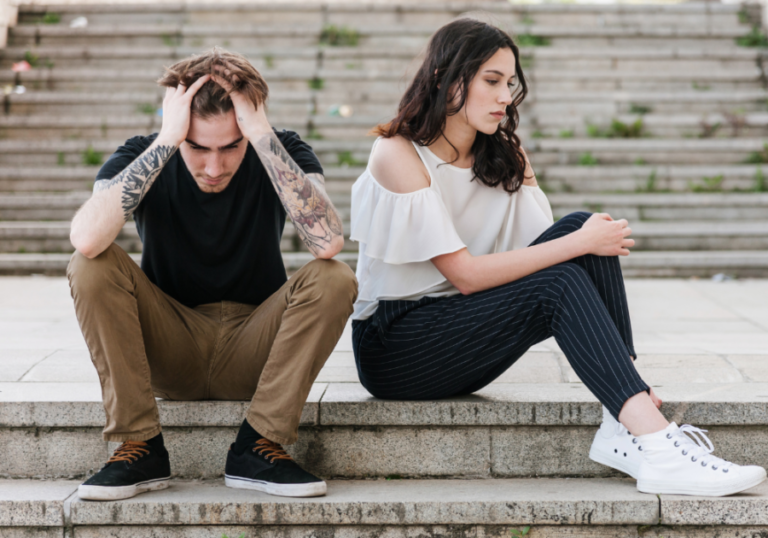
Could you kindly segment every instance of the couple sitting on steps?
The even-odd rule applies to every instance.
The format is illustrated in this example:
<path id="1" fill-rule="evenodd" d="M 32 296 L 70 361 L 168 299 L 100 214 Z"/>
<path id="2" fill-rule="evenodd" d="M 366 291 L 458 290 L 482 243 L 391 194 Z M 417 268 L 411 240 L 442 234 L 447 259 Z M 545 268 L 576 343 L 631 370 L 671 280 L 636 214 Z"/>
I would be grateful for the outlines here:
<path id="1" fill-rule="evenodd" d="M 762 467 L 737 465 L 712 455 L 712 446 L 699 428 L 668 423 L 659 410 L 662 403 L 637 372 L 627 302 L 618 257 L 634 245 L 627 222 L 605 214 L 573 213 L 555 222 L 518 137 L 518 108 L 528 92 L 516 45 L 505 32 L 479 21 L 460 19 L 441 28 L 431 39 L 425 58 L 391 122 L 379 127 L 368 165 L 352 189 L 351 239 L 360 242 L 356 277 L 348 266 L 332 259 L 344 246 L 342 223 L 325 190 L 322 167 L 310 147 L 293 132 L 273 130 L 264 111 L 268 84 L 243 56 L 217 50 L 174 64 L 158 83 L 166 88 L 161 133 L 129 139 L 99 171 L 93 194 L 72 220 L 71 240 L 77 250 L 67 271 L 77 316 L 101 382 L 106 415 L 105 440 L 122 442 L 103 468 L 79 487 L 80 498 L 111 501 L 166 487 L 172 474 L 154 397 L 172 400 L 251 400 L 244 421 L 225 458 L 225 485 L 287 496 L 317 496 L 326 493 L 326 482 L 302 469 L 280 446 L 296 442 L 301 412 L 312 385 L 352 315 L 354 355 L 362 385 L 376 398 L 429 400 L 473 393 L 491 383 L 535 344 L 553 335 L 578 376 L 603 405 L 604 419 L 591 448 L 590 458 L 635 477 L 639 491 L 719 496 L 739 492 L 761 483 L 766 475 Z M 315 259 L 287 280 L 279 246 L 287 215 Z M 132 216 L 144 245 L 140 269 L 113 241 Z"/>

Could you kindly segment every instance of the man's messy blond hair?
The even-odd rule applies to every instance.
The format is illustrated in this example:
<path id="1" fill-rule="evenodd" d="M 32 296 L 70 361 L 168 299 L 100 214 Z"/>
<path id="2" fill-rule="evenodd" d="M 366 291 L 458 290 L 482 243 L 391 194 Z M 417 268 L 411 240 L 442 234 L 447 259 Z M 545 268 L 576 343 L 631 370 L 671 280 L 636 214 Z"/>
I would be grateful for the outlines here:
<path id="1" fill-rule="evenodd" d="M 176 88 L 180 83 L 188 88 L 201 77 L 207 74 L 216 75 L 226 79 L 232 87 L 232 91 L 240 92 L 253 102 L 257 107 L 265 103 L 268 96 L 268 87 L 263 77 L 244 56 L 215 47 L 213 49 L 178 62 L 166 69 L 165 75 L 158 80 L 159 86 Z M 228 92 L 213 80 L 209 80 L 198 91 L 192 100 L 191 111 L 195 117 L 205 118 L 226 113 L 233 109 L 233 104 Z M 225 68 L 230 73 L 225 73 Z"/>

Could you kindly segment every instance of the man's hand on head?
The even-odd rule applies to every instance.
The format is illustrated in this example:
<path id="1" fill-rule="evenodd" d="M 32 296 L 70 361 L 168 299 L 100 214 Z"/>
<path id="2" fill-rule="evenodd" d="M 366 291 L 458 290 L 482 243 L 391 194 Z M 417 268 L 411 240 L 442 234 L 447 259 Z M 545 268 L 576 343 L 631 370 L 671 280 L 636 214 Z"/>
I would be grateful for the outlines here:
<path id="1" fill-rule="evenodd" d="M 163 103 L 163 114 L 162 127 L 158 137 L 163 143 L 177 147 L 186 139 L 190 124 L 192 100 L 200 88 L 210 79 L 210 75 L 204 75 L 187 88 L 181 84 L 174 88 L 167 88 Z"/>
<path id="2" fill-rule="evenodd" d="M 253 142 L 265 135 L 272 133 L 272 128 L 267 118 L 265 111 L 265 107 L 263 103 L 257 105 L 240 92 L 233 91 L 232 86 L 228 81 L 226 77 L 230 75 L 230 71 L 223 66 L 221 73 L 226 76 L 221 76 L 213 75 L 212 80 L 221 86 L 228 92 L 233 103 L 238 126 L 246 139 Z"/>

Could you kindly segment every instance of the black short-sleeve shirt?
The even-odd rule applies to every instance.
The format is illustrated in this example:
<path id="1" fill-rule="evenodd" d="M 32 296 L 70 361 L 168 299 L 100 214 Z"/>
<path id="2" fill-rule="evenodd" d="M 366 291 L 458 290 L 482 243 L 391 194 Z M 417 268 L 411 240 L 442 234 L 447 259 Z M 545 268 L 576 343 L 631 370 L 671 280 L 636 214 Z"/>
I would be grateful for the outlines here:
<path id="1" fill-rule="evenodd" d="M 178 151 L 170 159 L 135 211 L 134 217 L 143 246 L 141 268 L 160 289 L 183 304 L 192 307 L 202 304 L 225 301 L 259 305 L 286 282 L 287 278 L 281 254 L 280 243 L 286 219 L 286 213 L 256 152 L 249 143 L 243 162 L 224 191 L 217 193 L 205 193 L 199 189 Z M 114 178 L 149 147 L 157 137 L 156 133 L 147 137 L 139 136 L 131 138 L 112 155 L 98 172 L 97 180 Z M 305 173 L 323 173 L 321 165 L 310 147 L 292 131 L 278 131 L 277 135 L 287 151 Z"/>

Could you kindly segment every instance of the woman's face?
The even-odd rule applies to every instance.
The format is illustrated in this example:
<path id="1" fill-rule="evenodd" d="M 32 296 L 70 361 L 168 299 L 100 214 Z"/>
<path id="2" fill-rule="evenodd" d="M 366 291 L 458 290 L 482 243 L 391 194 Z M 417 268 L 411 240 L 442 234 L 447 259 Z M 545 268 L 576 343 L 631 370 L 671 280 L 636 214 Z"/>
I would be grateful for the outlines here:
<path id="1" fill-rule="evenodd" d="M 491 135 L 496 132 L 500 123 L 506 117 L 506 107 L 512 103 L 512 96 L 517 85 L 515 56 L 510 48 L 501 48 L 488 60 L 482 64 L 469 86 L 467 97 L 463 108 L 455 117 L 462 118 L 473 128 L 485 134 Z"/>

